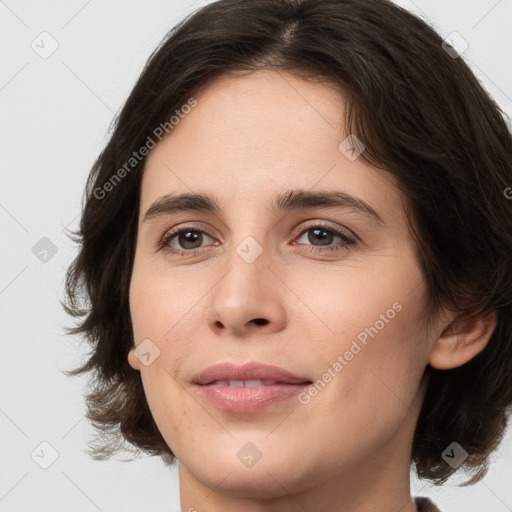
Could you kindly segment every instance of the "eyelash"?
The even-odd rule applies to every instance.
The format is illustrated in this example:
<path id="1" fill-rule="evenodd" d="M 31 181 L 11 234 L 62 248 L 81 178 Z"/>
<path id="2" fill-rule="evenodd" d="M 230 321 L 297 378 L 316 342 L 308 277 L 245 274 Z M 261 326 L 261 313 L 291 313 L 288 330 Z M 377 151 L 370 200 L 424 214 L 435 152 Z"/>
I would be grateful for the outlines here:
<path id="1" fill-rule="evenodd" d="M 186 256 L 192 256 L 206 248 L 203 247 L 187 250 L 183 250 L 171 248 L 169 244 L 174 237 L 184 232 L 193 232 L 205 234 L 212 238 L 214 237 L 204 230 L 192 225 L 188 226 L 186 225 L 177 230 L 165 233 L 157 243 L 157 249 L 162 251 L 167 254 Z M 339 246 L 316 246 L 299 243 L 296 245 L 306 245 L 311 252 L 316 252 L 321 253 L 329 251 L 341 251 L 346 250 L 357 242 L 348 236 L 343 232 L 321 223 L 310 226 L 300 232 L 298 238 L 300 239 L 306 233 L 314 229 L 320 229 L 339 237 L 343 240 L 343 245 Z"/>

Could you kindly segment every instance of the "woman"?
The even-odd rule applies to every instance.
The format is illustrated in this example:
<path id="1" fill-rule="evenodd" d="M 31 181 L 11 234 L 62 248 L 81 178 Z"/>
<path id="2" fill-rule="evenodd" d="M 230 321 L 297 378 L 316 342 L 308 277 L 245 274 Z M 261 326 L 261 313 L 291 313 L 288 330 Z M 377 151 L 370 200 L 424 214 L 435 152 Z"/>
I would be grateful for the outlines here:
<path id="1" fill-rule="evenodd" d="M 81 249 L 67 275 L 68 312 L 83 319 L 71 332 L 85 335 L 94 349 L 87 363 L 70 373 L 95 372 L 88 398 L 88 416 L 106 441 L 92 450 L 98 460 L 114 454 L 124 440 L 143 451 L 178 463 L 182 511 L 436 511 L 436 505 L 426 497 L 410 497 L 411 462 L 419 476 L 440 485 L 458 470 L 474 472 L 468 483 L 480 481 L 505 430 L 512 398 L 512 204 L 506 192 L 512 184 L 512 139 L 498 106 L 487 95 L 455 49 L 415 16 L 383 0 L 220 0 L 201 9 L 174 28 L 150 58 L 120 114 L 110 140 L 90 173 L 78 238 Z"/>

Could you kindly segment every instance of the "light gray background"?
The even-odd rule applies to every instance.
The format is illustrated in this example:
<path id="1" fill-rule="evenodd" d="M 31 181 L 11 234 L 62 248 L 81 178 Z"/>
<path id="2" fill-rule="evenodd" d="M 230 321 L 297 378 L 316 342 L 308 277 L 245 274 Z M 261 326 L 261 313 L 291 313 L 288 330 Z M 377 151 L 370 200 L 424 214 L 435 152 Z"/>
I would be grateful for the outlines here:
<path id="1" fill-rule="evenodd" d="M 65 226 L 76 228 L 85 181 L 94 159 L 105 144 L 109 124 L 122 105 L 148 57 L 167 31 L 185 14 L 202 5 L 205 1 L 149 0 L 142 1 L 54 0 L 48 2 L 0 0 L 0 166 L 3 181 L 0 190 L 1 259 L 0 284 L 1 331 L 0 370 L 0 511 L 78 512 L 113 511 L 179 511 L 177 471 L 166 469 L 160 459 L 145 457 L 129 464 L 121 461 L 99 462 L 90 460 L 84 452 L 86 439 L 93 433 L 84 419 L 84 378 L 68 378 L 59 371 L 75 367 L 86 354 L 86 347 L 79 348 L 77 339 L 64 335 L 63 328 L 70 323 L 57 301 L 63 294 L 64 270 L 75 254 L 75 249 L 63 232 Z M 463 56 L 508 116 L 512 114 L 511 32 L 512 0 L 445 1 L 405 0 L 398 3 L 428 19 L 444 37 L 456 30 L 470 44 Z M 443 487 L 437 488 L 412 479 L 412 495 L 430 495 L 443 511 L 512 511 L 512 429 L 494 456 L 491 471 L 481 483 L 467 489 L 454 486 L 463 479 L 452 479 Z M 45 60 L 30 47 L 45 30 L 58 42 L 58 50 Z M 57 248 L 57 254 L 42 263 L 31 250 L 42 237 L 48 237 Z M 48 469 L 42 469 L 30 455 L 40 463 L 51 462 L 51 451 L 40 442 L 50 443 L 59 456 Z"/>

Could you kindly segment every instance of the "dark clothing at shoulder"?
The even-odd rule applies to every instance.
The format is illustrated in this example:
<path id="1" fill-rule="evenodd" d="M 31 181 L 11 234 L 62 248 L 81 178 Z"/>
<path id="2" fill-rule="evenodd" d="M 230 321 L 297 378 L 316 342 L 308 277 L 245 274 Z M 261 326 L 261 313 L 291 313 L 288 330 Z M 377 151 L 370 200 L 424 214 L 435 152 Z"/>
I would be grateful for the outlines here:
<path id="1" fill-rule="evenodd" d="M 419 496 L 414 498 L 414 502 L 416 506 L 418 512 L 441 512 L 440 509 L 428 498 Z"/>

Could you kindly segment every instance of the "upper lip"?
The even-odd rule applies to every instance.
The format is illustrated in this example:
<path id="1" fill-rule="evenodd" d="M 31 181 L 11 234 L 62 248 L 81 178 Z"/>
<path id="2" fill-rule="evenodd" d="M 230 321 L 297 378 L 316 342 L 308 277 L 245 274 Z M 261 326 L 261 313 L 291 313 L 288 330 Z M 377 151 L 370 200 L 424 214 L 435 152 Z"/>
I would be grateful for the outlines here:
<path id="1" fill-rule="evenodd" d="M 272 380 L 278 383 L 299 384 L 299 383 L 312 382 L 306 377 L 302 377 L 294 374 L 280 367 L 254 362 L 249 362 L 239 366 L 229 363 L 220 363 L 206 368 L 199 373 L 193 378 L 192 382 L 197 384 L 204 385 L 219 380 L 236 380 L 240 381 L 251 380 Z"/>

